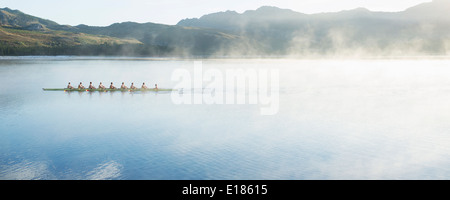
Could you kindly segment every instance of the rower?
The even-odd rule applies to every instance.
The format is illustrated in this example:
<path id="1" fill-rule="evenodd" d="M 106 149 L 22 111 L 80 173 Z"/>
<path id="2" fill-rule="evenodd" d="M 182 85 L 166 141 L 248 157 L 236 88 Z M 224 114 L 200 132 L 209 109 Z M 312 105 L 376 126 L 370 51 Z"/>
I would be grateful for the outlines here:
<path id="1" fill-rule="evenodd" d="M 89 89 L 97 89 L 93 86 L 92 82 L 90 82 Z"/>
<path id="2" fill-rule="evenodd" d="M 141 88 L 144 89 L 148 89 L 148 88 L 145 84 L 145 82 L 143 83 Z"/>
<path id="3" fill-rule="evenodd" d="M 70 82 L 69 81 L 67 88 L 69 89 L 73 89 L 73 85 L 72 87 Z"/>
<path id="4" fill-rule="evenodd" d="M 158 86 L 159 85 L 155 84 L 155 90 L 158 90 Z"/>
<path id="5" fill-rule="evenodd" d="M 113 84 L 113 82 L 111 82 L 110 89 L 116 89 L 116 88 Z"/>
<path id="6" fill-rule="evenodd" d="M 101 81 L 98 88 L 101 89 L 106 89 L 106 88 L 102 83 Z"/>
<path id="7" fill-rule="evenodd" d="M 79 86 L 78 84 L 78 89 L 85 89 L 85 88 L 82 84 L 82 82 L 80 82 Z"/>
<path id="8" fill-rule="evenodd" d="M 124 82 L 122 82 L 121 89 L 127 89 L 127 86 L 125 86 Z"/>
<path id="9" fill-rule="evenodd" d="M 130 89 L 136 89 L 136 86 L 135 88 L 134 83 L 132 83 L 130 87 Z"/>

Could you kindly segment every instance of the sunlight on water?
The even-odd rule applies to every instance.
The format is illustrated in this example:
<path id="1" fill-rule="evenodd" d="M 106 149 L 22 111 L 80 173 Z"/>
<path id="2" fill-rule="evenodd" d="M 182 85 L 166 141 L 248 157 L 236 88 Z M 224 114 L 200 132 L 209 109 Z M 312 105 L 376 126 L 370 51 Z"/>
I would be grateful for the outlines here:
<path id="1" fill-rule="evenodd" d="M 56 57 L 22 59 L 0 59 L 0 158 L 0 179 L 219 179 L 448 179 L 450 175 L 450 126 L 447 122 L 450 117 L 450 61 L 445 59 L 393 60 L 297 60 L 277 59 L 255 60 L 203 60 L 204 69 L 256 68 L 280 69 L 280 83 L 279 112 L 275 115 L 261 116 L 258 105 L 174 105 L 170 93 L 138 92 L 126 92 L 104 93 L 42 91 L 42 88 L 65 87 L 68 81 L 75 83 L 82 81 L 86 86 L 90 81 L 107 83 L 114 81 L 116 86 L 123 82 L 156 84 L 162 88 L 172 88 L 176 83 L 170 80 L 173 71 L 180 68 L 193 70 L 194 60 L 126 59 L 87 59 L 72 57 L 57 58 Z"/>
<path id="2" fill-rule="evenodd" d="M 100 180 L 115 179 L 119 178 L 121 174 L 120 174 L 122 166 L 119 164 L 113 161 L 105 163 L 104 163 L 99 166 L 92 171 L 87 174 L 87 179 L 92 180 Z"/>

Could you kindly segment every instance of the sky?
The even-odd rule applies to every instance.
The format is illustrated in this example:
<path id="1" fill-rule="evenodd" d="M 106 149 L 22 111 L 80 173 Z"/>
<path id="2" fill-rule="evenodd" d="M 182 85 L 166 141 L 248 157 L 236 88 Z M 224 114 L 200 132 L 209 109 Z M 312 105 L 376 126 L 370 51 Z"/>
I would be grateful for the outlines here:
<path id="1" fill-rule="evenodd" d="M 142 23 L 149 22 L 173 25 L 179 21 L 186 18 L 198 18 L 206 14 L 224 11 L 231 10 L 241 13 L 247 10 L 254 10 L 262 6 L 274 6 L 308 14 L 326 12 L 334 12 L 362 7 L 366 8 L 372 11 L 384 11 L 389 12 L 402 11 L 408 8 L 432 0 L 326 0 L 0 0 L 0 8 L 8 7 L 12 9 L 16 9 L 31 15 L 54 21 L 60 24 L 71 25 L 75 25 L 84 24 L 94 26 L 107 26 L 114 23 L 130 21 Z"/>

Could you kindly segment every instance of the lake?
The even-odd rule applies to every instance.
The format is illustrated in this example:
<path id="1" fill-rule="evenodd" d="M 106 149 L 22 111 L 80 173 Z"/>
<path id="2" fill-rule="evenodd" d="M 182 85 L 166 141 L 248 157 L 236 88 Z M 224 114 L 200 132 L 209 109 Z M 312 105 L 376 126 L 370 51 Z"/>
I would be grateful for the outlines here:
<path id="1" fill-rule="evenodd" d="M 335 60 L 257 59 L 208 59 L 202 60 L 184 59 L 130 58 L 100 57 L 0 57 L 0 179 L 76 180 L 81 179 L 155 180 L 266 179 L 450 179 L 450 59 L 371 59 Z M 214 69 L 221 71 L 232 69 L 275 69 L 279 71 L 278 109 L 275 114 L 262 116 L 260 104 L 174 104 L 172 92 L 79 92 L 43 91 L 42 88 L 64 88 L 70 80 L 75 87 L 81 81 L 86 87 L 91 80 L 97 86 L 100 81 L 107 86 L 113 81 L 117 87 L 122 82 L 139 86 L 144 82 L 151 87 L 157 83 L 159 88 L 172 88 L 178 84 L 171 78 L 177 69 L 193 70 L 196 61 L 202 61 L 203 70 Z M 184 93 L 196 93 L 195 89 Z"/>

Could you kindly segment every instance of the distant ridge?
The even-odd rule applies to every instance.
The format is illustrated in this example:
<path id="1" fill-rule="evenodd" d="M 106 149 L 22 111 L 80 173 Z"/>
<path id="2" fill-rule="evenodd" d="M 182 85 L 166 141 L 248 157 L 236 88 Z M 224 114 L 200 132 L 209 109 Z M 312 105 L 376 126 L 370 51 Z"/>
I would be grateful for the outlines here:
<path id="1" fill-rule="evenodd" d="M 450 10 L 450 0 L 435 0 L 427 3 L 423 3 L 400 12 L 374 12 L 364 8 L 359 8 L 337 12 L 310 14 L 299 13 L 291 10 L 268 6 L 264 6 L 257 9 L 239 13 L 231 11 L 208 14 L 201 17 L 181 20 L 177 25 L 181 26 L 203 28 L 209 28 L 240 35 L 248 39 L 247 43 L 257 48 L 256 52 L 262 52 L 272 55 L 304 55 L 308 56 L 337 55 L 376 55 L 441 55 L 450 53 L 450 18 L 448 14 Z"/>
<path id="2" fill-rule="evenodd" d="M 8 8 L 0 9 L 0 55 L 61 55 L 124 55 L 147 56 L 252 56 L 357 56 L 364 55 L 375 56 L 398 55 L 450 55 L 450 18 L 446 16 L 450 10 L 450 0 L 435 0 L 417 5 L 400 12 L 374 12 L 364 8 L 359 8 L 337 12 L 310 14 L 299 13 L 289 9 L 283 9 L 271 6 L 266 6 L 240 13 L 229 11 L 208 14 L 199 18 L 183 19 L 175 25 L 168 25 L 153 23 L 122 22 L 102 27 L 83 25 L 74 26 L 62 25 L 52 21 L 36 17 Z"/>
<path id="3" fill-rule="evenodd" d="M 412 20 L 429 21 L 429 20 L 436 21 L 445 21 L 449 22 L 450 20 L 449 14 L 450 10 L 450 1 L 448 0 L 433 0 L 433 2 L 419 4 L 419 5 L 408 8 L 408 9 L 401 13 L 402 17 L 407 18 Z"/>

